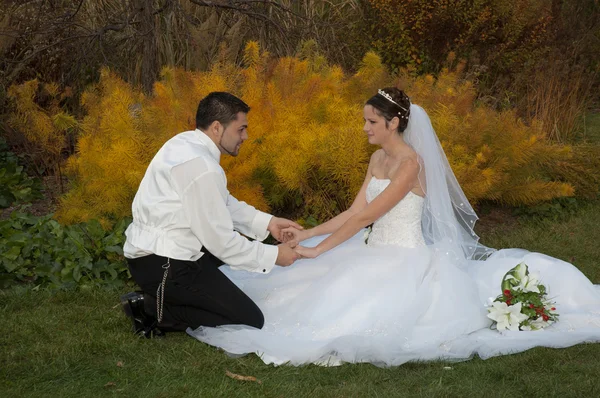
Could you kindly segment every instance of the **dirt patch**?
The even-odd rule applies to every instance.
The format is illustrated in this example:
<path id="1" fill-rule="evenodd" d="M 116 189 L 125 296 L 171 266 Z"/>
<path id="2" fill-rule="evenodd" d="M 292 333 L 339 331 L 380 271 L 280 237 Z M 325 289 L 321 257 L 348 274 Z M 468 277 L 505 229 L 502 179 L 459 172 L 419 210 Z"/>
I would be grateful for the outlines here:
<path id="1" fill-rule="evenodd" d="M 60 196 L 67 190 L 68 185 L 68 181 L 66 177 L 63 177 L 61 187 L 61 181 L 56 177 L 52 176 L 42 177 L 42 193 L 43 197 L 31 203 L 29 207 L 27 207 L 25 211 L 36 216 L 40 216 L 55 212 L 58 205 Z M 13 211 L 22 207 L 22 205 L 18 204 L 4 209 L 0 209 L 0 219 L 7 219 Z"/>
<path id="2" fill-rule="evenodd" d="M 518 216 L 515 216 L 513 209 L 502 207 L 491 207 L 486 209 L 479 214 L 480 219 L 477 222 L 475 228 L 476 233 L 480 236 L 485 236 L 493 232 L 511 231 L 519 227 Z"/>

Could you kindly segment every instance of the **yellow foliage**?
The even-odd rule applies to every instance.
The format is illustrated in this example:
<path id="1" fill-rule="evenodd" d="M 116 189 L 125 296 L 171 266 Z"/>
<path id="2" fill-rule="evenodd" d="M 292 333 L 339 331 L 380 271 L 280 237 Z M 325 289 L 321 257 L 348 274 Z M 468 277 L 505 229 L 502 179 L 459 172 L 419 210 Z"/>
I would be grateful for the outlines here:
<path id="1" fill-rule="evenodd" d="M 76 119 L 61 109 L 60 102 L 69 93 L 67 88 L 62 93 L 57 84 L 41 84 L 36 80 L 31 80 L 22 84 L 11 86 L 8 91 L 8 96 L 14 103 L 14 111 L 9 115 L 8 123 L 12 128 L 22 133 L 30 144 L 29 155 L 35 157 L 34 162 L 40 164 L 58 174 L 61 162 L 61 152 L 67 147 L 67 136 L 73 131 L 77 129 L 78 124 Z M 45 97 L 44 106 L 39 105 L 40 97 Z"/>
<path id="2" fill-rule="evenodd" d="M 246 66 L 252 68 L 257 66 L 260 60 L 260 49 L 258 43 L 255 41 L 250 41 L 246 44 L 245 48 L 243 60 Z"/>
<path id="3" fill-rule="evenodd" d="M 102 71 L 100 83 L 88 89 L 82 97 L 82 105 L 87 109 L 87 115 L 80 124 L 81 132 L 78 142 L 76 155 L 69 158 L 67 172 L 73 176 L 74 186 L 61 200 L 61 205 L 56 215 L 62 221 L 68 223 L 88 220 L 94 218 L 101 220 L 108 218 L 119 218 L 130 214 L 130 205 L 140 181 L 153 154 L 150 145 L 154 138 L 151 130 L 143 129 L 141 118 L 144 96 L 106 69 Z"/>
<path id="4" fill-rule="evenodd" d="M 94 218 L 106 219 L 128 215 L 133 197 L 149 161 L 164 142 L 176 134 L 194 128 L 196 107 L 199 100 L 211 91 L 229 91 L 242 97 L 253 108 L 249 114 L 249 138 L 237 158 L 223 156 L 222 162 L 228 176 L 228 188 L 237 197 L 262 209 L 299 217 L 327 218 L 348 207 L 363 181 L 370 154 L 375 148 L 369 146 L 362 130 L 362 108 L 365 100 L 375 93 L 377 88 L 394 83 L 405 88 L 414 102 L 421 105 L 427 110 L 457 177 L 471 201 L 490 200 L 512 204 L 530 204 L 557 197 L 573 195 L 573 188 L 547 164 L 570 164 L 573 151 L 567 147 L 550 144 L 544 137 L 537 123 L 527 127 L 510 111 L 496 112 L 487 107 L 474 107 L 475 93 L 472 83 L 460 79 L 458 72 L 445 70 L 435 79 L 430 76 L 414 78 L 405 73 L 395 79 L 389 75 L 375 53 L 366 54 L 360 71 L 349 77 L 338 66 L 328 66 L 320 56 L 271 60 L 253 42 L 246 45 L 245 68 L 219 63 L 209 72 L 188 72 L 177 69 L 165 69 L 155 87 L 154 96 L 146 97 L 108 71 L 103 71 L 100 83 L 88 89 L 81 101 L 89 113 L 82 122 L 77 154 L 68 161 L 76 185 L 63 199 L 59 215 L 62 221 L 72 222 Z"/>

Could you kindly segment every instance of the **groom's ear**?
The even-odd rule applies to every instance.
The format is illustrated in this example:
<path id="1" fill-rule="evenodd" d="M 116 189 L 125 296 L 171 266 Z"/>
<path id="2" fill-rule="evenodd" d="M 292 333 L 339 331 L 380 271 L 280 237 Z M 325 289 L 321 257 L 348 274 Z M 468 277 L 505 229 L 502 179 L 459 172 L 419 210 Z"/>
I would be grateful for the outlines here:
<path id="1" fill-rule="evenodd" d="M 223 125 L 217 120 L 214 120 L 210 125 L 208 129 L 209 132 L 211 136 L 217 139 L 220 139 L 224 131 Z"/>

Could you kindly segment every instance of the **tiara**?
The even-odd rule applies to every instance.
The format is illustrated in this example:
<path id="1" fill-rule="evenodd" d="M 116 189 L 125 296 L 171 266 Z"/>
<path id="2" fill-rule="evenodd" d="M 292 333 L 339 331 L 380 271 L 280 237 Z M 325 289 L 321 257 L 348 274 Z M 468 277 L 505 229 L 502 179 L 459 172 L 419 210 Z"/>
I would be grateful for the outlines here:
<path id="1" fill-rule="evenodd" d="M 406 112 L 408 112 L 408 110 L 402 106 L 400 105 L 392 99 L 391 95 L 387 93 L 381 89 L 379 89 L 378 92 L 378 94 L 382 96 L 399 107 Z M 408 117 L 404 115 L 400 116 L 403 118 L 407 118 Z M 400 114 L 400 112 L 397 113 Z"/>

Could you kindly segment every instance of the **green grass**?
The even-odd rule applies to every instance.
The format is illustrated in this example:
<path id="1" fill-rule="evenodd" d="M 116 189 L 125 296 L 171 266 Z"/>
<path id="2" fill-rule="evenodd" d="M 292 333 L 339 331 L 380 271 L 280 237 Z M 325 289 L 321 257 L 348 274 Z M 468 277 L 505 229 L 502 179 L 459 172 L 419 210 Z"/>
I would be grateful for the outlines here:
<path id="1" fill-rule="evenodd" d="M 254 355 L 234 359 L 183 334 L 169 334 L 166 339 L 145 340 L 130 335 L 129 325 L 118 304 L 119 291 L 98 290 L 67 292 L 34 291 L 24 288 L 14 288 L 0 293 L 0 397 L 86 397 L 109 396 L 144 397 L 176 397 L 251 396 L 284 397 L 421 396 L 426 397 L 461 396 L 600 396 L 600 344 L 587 344 L 559 350 L 539 348 L 515 355 L 450 364 L 440 362 L 407 364 L 393 368 L 380 368 L 367 364 L 347 364 L 336 368 L 266 366 Z M 521 247 L 546 253 L 567 260 L 574 258 L 578 267 L 596 283 L 600 283 L 600 250 L 597 243 L 600 239 L 600 203 L 585 205 L 563 222 L 524 220 L 498 225 L 487 231 L 484 242 L 495 247 Z M 226 371 L 257 377 L 262 383 L 233 380 L 224 375 Z"/>
<path id="2" fill-rule="evenodd" d="M 574 216 L 560 216 L 559 221 L 543 220 L 532 217 L 522 217 L 516 222 L 512 219 L 508 223 L 497 222 L 493 228 L 487 228 L 481 240 L 483 244 L 496 248 L 521 248 L 546 254 L 573 263 L 591 280 L 600 285 L 600 202 L 585 203 L 581 201 Z"/>

